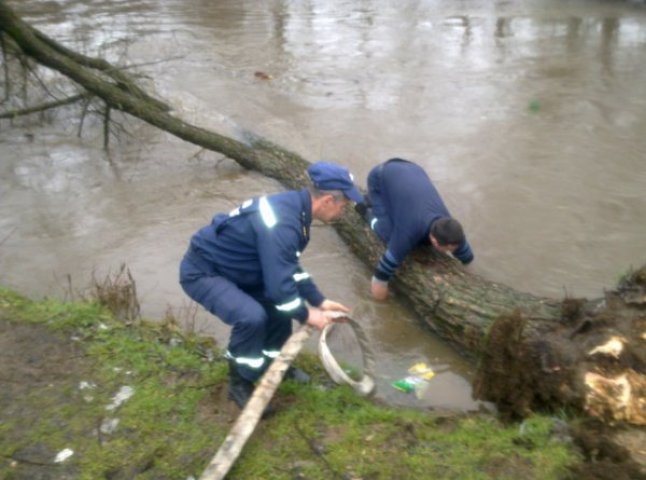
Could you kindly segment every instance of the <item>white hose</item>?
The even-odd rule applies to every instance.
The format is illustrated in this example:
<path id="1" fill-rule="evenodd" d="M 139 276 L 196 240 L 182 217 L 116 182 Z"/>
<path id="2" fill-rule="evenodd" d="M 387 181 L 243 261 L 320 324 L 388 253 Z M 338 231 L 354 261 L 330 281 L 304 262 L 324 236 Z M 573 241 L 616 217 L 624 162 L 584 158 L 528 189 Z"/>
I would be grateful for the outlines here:
<path id="1" fill-rule="evenodd" d="M 374 356 L 369 346 L 368 339 L 360 325 L 357 322 L 343 314 L 331 315 L 327 314 L 332 318 L 345 318 L 343 322 L 352 328 L 360 346 L 362 355 L 363 365 L 363 376 L 359 381 L 355 381 L 346 374 L 340 366 L 332 354 L 327 344 L 327 334 L 335 327 L 336 323 L 329 323 L 322 331 L 319 340 L 318 349 L 321 362 L 333 381 L 339 384 L 346 384 L 350 386 L 360 395 L 365 396 L 372 394 L 375 390 L 374 373 L 374 369 L 375 365 Z"/>

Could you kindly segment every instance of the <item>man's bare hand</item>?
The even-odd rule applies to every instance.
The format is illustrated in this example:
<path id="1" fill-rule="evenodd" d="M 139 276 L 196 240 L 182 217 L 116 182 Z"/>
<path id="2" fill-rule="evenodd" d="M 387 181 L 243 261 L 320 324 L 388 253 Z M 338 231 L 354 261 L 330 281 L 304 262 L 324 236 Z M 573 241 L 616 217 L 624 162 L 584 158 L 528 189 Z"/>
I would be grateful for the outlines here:
<path id="1" fill-rule="evenodd" d="M 326 300 L 318 307 L 324 311 L 338 311 L 347 313 L 351 310 L 342 304 L 331 300 Z"/>
<path id="2" fill-rule="evenodd" d="M 323 311 L 317 308 L 308 308 L 308 312 L 309 312 L 306 324 L 312 326 L 318 330 L 322 330 L 332 321 L 325 314 Z"/>
<path id="3" fill-rule="evenodd" d="M 371 292 L 373 296 L 376 300 L 383 301 L 388 297 L 389 290 L 388 289 L 388 283 L 373 278 L 371 282 Z"/>

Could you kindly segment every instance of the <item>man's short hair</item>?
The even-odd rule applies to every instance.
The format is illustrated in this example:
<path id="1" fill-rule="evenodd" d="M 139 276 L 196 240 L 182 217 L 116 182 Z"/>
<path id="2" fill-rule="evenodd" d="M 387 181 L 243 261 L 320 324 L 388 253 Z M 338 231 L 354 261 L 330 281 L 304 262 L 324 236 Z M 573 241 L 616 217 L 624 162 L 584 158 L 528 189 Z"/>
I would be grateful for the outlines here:
<path id="1" fill-rule="evenodd" d="M 307 187 L 313 199 L 314 198 L 319 198 L 324 195 L 332 195 L 335 201 L 340 201 L 347 198 L 342 190 L 322 190 L 318 188 L 313 185 L 310 185 Z"/>
<path id="2" fill-rule="evenodd" d="M 450 245 L 459 245 L 463 243 L 465 239 L 465 237 L 462 226 L 456 219 L 445 217 L 437 220 L 432 223 L 430 233 L 437 241 L 441 246 Z"/>

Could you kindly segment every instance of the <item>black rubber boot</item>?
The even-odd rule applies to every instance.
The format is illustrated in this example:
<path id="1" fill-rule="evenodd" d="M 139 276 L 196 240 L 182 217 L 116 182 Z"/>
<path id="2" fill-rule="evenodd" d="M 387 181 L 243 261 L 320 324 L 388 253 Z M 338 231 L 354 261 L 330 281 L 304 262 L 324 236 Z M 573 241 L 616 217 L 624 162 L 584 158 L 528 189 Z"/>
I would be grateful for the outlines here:
<path id="1" fill-rule="evenodd" d="M 237 404 L 237 406 L 242 410 L 252 395 L 255 388 L 253 382 L 250 381 L 242 377 L 238 372 L 236 363 L 229 359 L 229 375 L 228 398 Z"/>
<path id="2" fill-rule="evenodd" d="M 311 379 L 310 375 L 305 372 L 299 368 L 290 366 L 287 371 L 285 375 L 286 379 L 294 381 L 301 384 L 305 384 L 310 383 Z"/>
<path id="3" fill-rule="evenodd" d="M 228 398 L 235 403 L 242 411 L 253 394 L 255 388 L 254 383 L 242 377 L 237 368 L 237 364 L 232 360 L 228 360 L 229 368 L 229 375 Z M 263 411 L 262 418 L 266 418 L 273 413 L 273 408 L 268 404 Z"/>

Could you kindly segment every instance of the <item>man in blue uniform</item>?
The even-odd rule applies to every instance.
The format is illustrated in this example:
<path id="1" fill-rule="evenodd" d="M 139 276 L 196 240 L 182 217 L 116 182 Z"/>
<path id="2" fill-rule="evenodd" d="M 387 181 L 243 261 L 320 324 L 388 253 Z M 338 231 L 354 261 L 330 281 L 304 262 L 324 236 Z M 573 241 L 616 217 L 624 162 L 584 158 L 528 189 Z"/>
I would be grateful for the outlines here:
<path id="1" fill-rule="evenodd" d="M 232 327 L 226 356 L 229 363 L 229 396 L 240 408 L 244 407 L 254 390 L 254 383 L 277 355 L 292 331 L 292 318 L 321 330 L 330 322 L 324 311 L 349 312 L 348 307 L 325 298 L 308 274 L 299 266 L 299 257 L 309 242 L 312 219 L 329 222 L 339 217 L 350 201 L 361 202 L 362 198 L 348 170 L 330 162 L 317 162 L 307 169 L 312 184 L 309 188 L 249 199 L 227 214 L 217 213 L 210 224 L 200 229 L 193 235 L 180 267 L 180 283 L 187 295 Z M 288 374 L 297 380 L 307 381 L 307 374 L 293 368 Z"/>
<path id="2" fill-rule="evenodd" d="M 384 300 L 388 294 L 388 282 L 409 252 L 416 246 L 422 244 L 429 244 L 442 253 L 450 253 L 464 264 L 470 263 L 474 257 L 470 246 L 458 221 L 452 218 L 442 199 L 426 173 L 419 165 L 403 159 L 394 158 L 370 170 L 368 177 L 368 195 L 370 207 L 367 218 L 371 227 L 387 247 L 377 266 L 371 281 L 371 290 L 374 297 L 379 300 Z"/>

